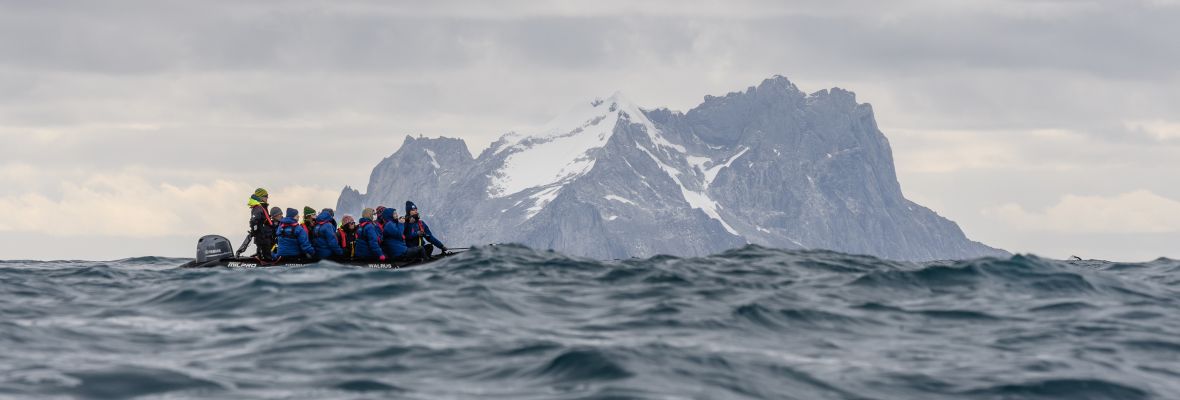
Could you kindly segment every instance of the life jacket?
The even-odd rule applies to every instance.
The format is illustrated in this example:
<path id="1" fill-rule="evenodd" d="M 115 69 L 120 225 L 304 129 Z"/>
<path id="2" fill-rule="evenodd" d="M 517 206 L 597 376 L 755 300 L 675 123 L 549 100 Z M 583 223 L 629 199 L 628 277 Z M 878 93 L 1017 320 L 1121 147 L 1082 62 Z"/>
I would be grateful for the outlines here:
<path id="1" fill-rule="evenodd" d="M 377 225 L 372 221 L 367 221 L 362 223 L 358 226 L 357 233 L 358 231 L 358 236 L 363 234 L 363 230 L 365 226 L 370 224 L 378 226 L 381 230 L 377 236 L 378 244 L 383 243 L 384 236 L 383 229 L 382 225 Z"/>
<path id="2" fill-rule="evenodd" d="M 317 222 L 316 225 L 318 229 L 319 224 L 320 225 L 328 224 L 330 222 L 329 221 L 325 221 L 321 222 Z"/>
<path id="3" fill-rule="evenodd" d="M 337 233 L 341 246 L 345 253 L 345 256 L 349 258 L 355 257 L 355 244 L 358 234 L 359 228 L 350 233 L 343 228 L 338 228 Z"/>
<path id="4" fill-rule="evenodd" d="M 286 228 L 303 227 L 299 224 L 281 224 L 278 229 L 278 236 L 288 238 L 297 238 L 297 235 L 295 234 L 293 229 L 288 229 Z"/>
<path id="5" fill-rule="evenodd" d="M 274 226 L 274 222 L 265 207 L 260 204 L 261 205 L 255 206 L 262 209 L 264 217 L 265 217 L 266 224 L 269 226 Z"/>
<path id="6" fill-rule="evenodd" d="M 418 246 L 422 246 L 425 239 L 426 232 L 423 221 L 419 217 L 416 222 L 418 229 L 418 242 L 419 240 Z"/>
<path id="7" fill-rule="evenodd" d="M 252 209 L 257 208 L 261 208 L 261 213 L 265 218 L 259 221 L 265 223 L 265 226 L 276 226 L 265 206 L 260 204 L 251 207 Z"/>

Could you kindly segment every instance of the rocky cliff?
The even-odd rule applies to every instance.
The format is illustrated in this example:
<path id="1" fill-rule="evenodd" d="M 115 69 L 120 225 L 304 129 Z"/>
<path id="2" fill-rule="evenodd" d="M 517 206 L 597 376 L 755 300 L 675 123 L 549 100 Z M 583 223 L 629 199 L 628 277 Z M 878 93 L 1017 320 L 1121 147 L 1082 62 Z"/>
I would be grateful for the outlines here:
<path id="1" fill-rule="evenodd" d="M 407 198 L 415 201 L 434 231 L 451 245 L 513 242 L 596 258 L 644 257 L 657 254 L 704 255 L 751 243 L 782 248 L 818 248 L 904 260 L 952 259 L 1006 254 L 967 238 L 955 223 L 905 198 L 898 183 L 888 140 L 876 125 L 871 105 L 857 103 L 853 93 L 837 88 L 806 94 L 780 75 L 753 87 L 721 97 L 706 96 L 704 102 L 686 113 L 663 109 L 643 110 L 619 94 L 578 105 L 537 132 L 505 135 L 474 159 L 461 139 L 408 137 L 401 148 L 374 168 L 365 194 L 345 187 L 336 208 L 347 213 L 382 204 L 400 209 Z"/>

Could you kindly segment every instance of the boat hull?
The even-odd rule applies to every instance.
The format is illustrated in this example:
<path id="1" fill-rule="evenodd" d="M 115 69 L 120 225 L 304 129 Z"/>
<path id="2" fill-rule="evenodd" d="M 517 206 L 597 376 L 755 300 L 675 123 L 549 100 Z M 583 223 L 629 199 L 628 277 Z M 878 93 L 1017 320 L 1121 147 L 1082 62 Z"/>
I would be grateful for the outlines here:
<path id="1" fill-rule="evenodd" d="M 225 268 L 240 269 L 306 266 L 322 262 L 321 260 L 301 259 L 294 259 L 274 261 L 265 261 L 254 258 L 226 258 L 226 259 L 207 261 L 203 262 L 191 261 L 178 267 L 187 269 L 202 268 Z M 355 260 L 322 260 L 342 265 L 356 267 L 378 269 L 401 269 L 413 267 L 424 266 L 447 256 L 443 255 L 426 260 L 410 260 L 387 262 Z"/>

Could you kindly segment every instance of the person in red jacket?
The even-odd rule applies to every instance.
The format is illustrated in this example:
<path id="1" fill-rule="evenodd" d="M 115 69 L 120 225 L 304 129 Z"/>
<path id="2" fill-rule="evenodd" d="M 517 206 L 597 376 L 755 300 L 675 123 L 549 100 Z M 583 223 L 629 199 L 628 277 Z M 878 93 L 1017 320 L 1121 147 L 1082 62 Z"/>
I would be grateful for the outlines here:
<path id="1" fill-rule="evenodd" d="M 357 224 L 353 216 L 349 215 L 344 215 L 340 227 L 337 231 L 337 235 L 344 253 L 343 257 L 347 259 L 351 259 L 355 257 L 356 242 L 358 237 L 358 233 Z"/>

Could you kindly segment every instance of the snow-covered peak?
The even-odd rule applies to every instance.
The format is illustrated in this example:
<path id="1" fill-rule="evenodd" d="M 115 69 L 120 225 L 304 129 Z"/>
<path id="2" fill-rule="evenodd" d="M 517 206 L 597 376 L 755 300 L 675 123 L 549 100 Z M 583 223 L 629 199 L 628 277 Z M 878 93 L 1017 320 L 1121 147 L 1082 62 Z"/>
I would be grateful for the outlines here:
<path id="1" fill-rule="evenodd" d="M 618 116 L 620 111 L 624 110 L 629 114 L 638 114 L 642 116 L 641 109 L 625 97 L 622 93 L 617 91 L 605 99 L 600 97 L 588 102 L 580 103 L 554 118 L 544 125 L 534 135 L 527 135 L 517 139 L 522 139 L 527 137 L 538 138 L 568 135 L 572 131 L 590 124 L 596 119 L 610 115 Z"/>
<path id="2" fill-rule="evenodd" d="M 495 197 L 504 197 L 532 188 L 548 187 L 569 181 L 583 175 L 593 167 L 595 162 L 591 152 L 604 146 L 612 135 L 619 120 L 623 118 L 630 122 L 643 124 L 651 132 L 656 129 L 639 107 L 630 101 L 620 92 L 616 92 L 606 99 L 597 99 L 577 105 L 555 118 L 532 134 L 515 134 L 502 136 L 494 153 L 507 152 L 507 156 L 502 167 L 492 173 L 489 194 Z"/>

